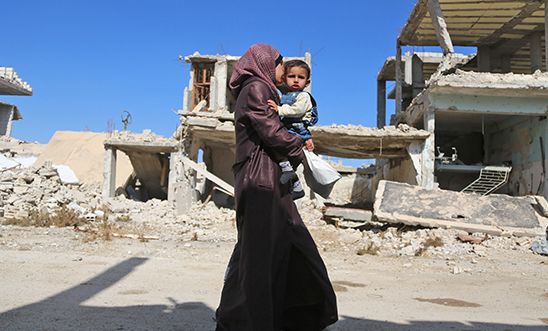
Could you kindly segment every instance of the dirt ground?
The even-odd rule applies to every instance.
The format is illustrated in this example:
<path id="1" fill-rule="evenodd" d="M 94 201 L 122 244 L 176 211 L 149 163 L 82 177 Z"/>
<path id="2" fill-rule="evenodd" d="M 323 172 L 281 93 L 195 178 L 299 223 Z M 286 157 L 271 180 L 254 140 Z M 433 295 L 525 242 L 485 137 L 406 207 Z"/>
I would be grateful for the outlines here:
<path id="1" fill-rule="evenodd" d="M 231 238 L 212 236 L 190 240 L 168 238 L 143 242 L 135 239 L 91 240 L 69 228 L 43 228 L 0 226 L 0 326 L 2 330 L 213 330 L 215 325 L 212 318 L 219 299 L 225 267 L 234 244 L 235 230 L 231 222 L 217 224 L 217 233 L 233 233 Z M 489 249 L 480 256 L 468 255 L 449 257 L 387 257 L 357 254 L 353 249 L 321 249 L 338 297 L 340 321 L 327 330 L 548 330 L 548 258 L 534 255 L 526 250 L 505 250 Z M 317 241 L 323 241 L 334 232 L 331 225 L 311 227 L 311 232 Z M 456 265 L 463 272 L 454 273 Z"/>

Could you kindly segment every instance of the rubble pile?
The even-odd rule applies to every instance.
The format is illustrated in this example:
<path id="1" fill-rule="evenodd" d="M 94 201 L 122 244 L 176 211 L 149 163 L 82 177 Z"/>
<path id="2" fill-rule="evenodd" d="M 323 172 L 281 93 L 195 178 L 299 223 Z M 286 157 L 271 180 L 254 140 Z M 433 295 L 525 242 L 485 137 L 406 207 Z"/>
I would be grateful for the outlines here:
<path id="1" fill-rule="evenodd" d="M 459 239 L 459 235 L 468 235 L 467 232 L 457 230 L 437 229 L 411 229 L 407 230 L 396 227 L 384 227 L 380 224 L 376 228 L 365 230 L 336 228 L 335 226 L 322 226 L 317 223 L 310 226 L 311 232 L 315 234 L 318 247 L 324 251 L 342 250 L 355 253 L 359 255 L 374 255 L 390 257 L 405 256 L 430 256 L 444 258 L 462 256 L 483 257 L 489 255 L 489 250 L 514 250 L 529 251 L 533 238 L 527 238 L 486 236 L 482 233 L 475 233 L 470 236 L 480 239 L 477 243 L 465 242 Z"/>
<path id="2" fill-rule="evenodd" d="M 0 219 L 28 217 L 32 209 L 52 213 L 64 205 L 91 221 L 105 219 L 109 222 L 129 225 L 147 230 L 147 235 L 152 235 L 163 241 L 234 241 L 236 236 L 235 210 L 219 208 L 212 202 L 194 204 L 189 213 L 178 216 L 170 201 L 153 199 L 146 202 L 133 201 L 121 196 L 114 198 L 102 199 L 98 185 L 71 185 L 63 184 L 56 169 L 49 165 L 38 168 L 14 169 L 0 172 Z M 363 255 L 396 256 L 435 256 L 443 258 L 461 256 L 489 256 L 490 250 L 529 250 L 534 238 L 498 237 L 478 233 L 470 235 L 466 232 L 452 229 L 431 229 L 371 222 L 363 224 L 357 228 L 337 227 L 326 223 L 317 201 L 304 199 L 297 202 L 301 216 L 313 235 L 320 250 L 325 251 L 343 251 Z"/>
<path id="3" fill-rule="evenodd" d="M 172 139 L 168 138 L 158 135 L 154 133 L 149 129 L 145 129 L 142 133 L 134 133 L 126 130 L 120 131 L 116 130 L 112 132 L 108 138 L 110 140 L 120 141 L 125 142 L 140 142 L 151 143 L 149 142 L 170 144 L 176 142 Z"/>
<path id="4" fill-rule="evenodd" d="M 110 211 L 109 221 L 114 221 L 126 220 L 137 226 L 149 228 L 154 235 L 158 235 L 161 240 L 182 240 L 184 241 L 201 239 L 210 240 L 230 240 L 235 237 L 235 231 L 217 231 L 217 226 L 225 224 L 234 226 L 235 213 L 233 210 L 224 208 L 217 208 L 215 204 L 211 202 L 205 204 L 199 203 L 194 204 L 189 213 L 181 215 L 177 215 L 175 210 L 167 200 L 152 199 L 146 202 L 141 202 L 129 200 L 121 196 L 112 199 L 108 199 L 105 204 Z"/>
<path id="5" fill-rule="evenodd" d="M 57 170 L 52 165 L 47 164 L 39 168 L 19 168 L 0 172 L 0 219 L 21 219 L 29 217 L 31 211 L 40 211 L 46 214 L 53 214 L 62 207 L 66 207 L 72 210 L 89 221 L 105 220 L 109 222 L 128 225 L 141 228 L 147 228 L 153 234 L 164 240 L 195 240 L 201 238 L 220 240 L 231 240 L 234 236 L 234 231 L 217 232 L 214 227 L 222 222 L 231 226 L 234 219 L 234 211 L 229 209 L 217 208 L 213 202 L 205 204 L 198 203 L 193 206 L 189 214 L 177 215 L 172 204 L 166 200 L 152 199 L 146 202 L 135 201 L 127 199 L 123 196 L 105 199 L 101 197 L 101 191 L 99 185 L 84 185 L 64 184 L 61 179 Z"/>
<path id="6" fill-rule="evenodd" d="M 39 168 L 22 168 L 7 170 L 0 173 L 0 216 L 7 218 L 23 218 L 28 217 L 31 210 L 38 210 L 51 213 L 63 206 L 67 206 L 80 212 L 95 210 L 100 206 L 101 201 L 98 187 L 79 185 L 64 185 L 61 180 L 58 171 L 50 165 L 47 164 Z"/>

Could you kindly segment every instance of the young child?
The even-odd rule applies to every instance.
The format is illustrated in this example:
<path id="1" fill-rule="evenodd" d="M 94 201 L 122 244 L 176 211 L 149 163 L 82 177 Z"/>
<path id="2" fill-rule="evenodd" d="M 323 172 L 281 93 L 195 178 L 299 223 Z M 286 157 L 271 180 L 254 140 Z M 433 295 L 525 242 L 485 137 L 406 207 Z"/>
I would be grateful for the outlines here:
<path id="1" fill-rule="evenodd" d="M 285 82 L 284 91 L 285 93 L 281 95 L 281 105 L 279 106 L 272 100 L 268 100 L 268 106 L 278 113 L 282 122 L 289 132 L 298 136 L 303 140 L 304 145 L 309 149 L 313 149 L 312 137 L 308 127 L 316 124 L 318 120 L 318 115 L 316 103 L 313 97 L 307 92 L 302 91 L 310 84 L 310 68 L 304 61 L 298 60 L 291 60 L 284 63 L 285 71 L 284 78 Z M 283 159 L 279 164 L 282 171 L 280 182 L 285 184 L 293 180 L 293 188 L 292 195 L 295 200 L 304 197 L 304 191 L 300 182 L 293 168 L 287 159 Z"/>

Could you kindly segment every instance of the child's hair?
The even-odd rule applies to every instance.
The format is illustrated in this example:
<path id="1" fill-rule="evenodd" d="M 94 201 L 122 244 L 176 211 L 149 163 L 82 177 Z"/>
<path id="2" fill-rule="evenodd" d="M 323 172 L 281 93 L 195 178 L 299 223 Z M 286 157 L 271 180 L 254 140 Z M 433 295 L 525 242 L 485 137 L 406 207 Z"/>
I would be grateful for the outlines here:
<path id="1" fill-rule="evenodd" d="M 305 62 L 301 60 L 290 60 L 286 62 L 284 62 L 284 68 L 287 73 L 287 70 L 293 67 L 299 67 L 304 68 L 307 72 L 307 79 L 310 79 L 311 74 L 311 70 L 308 64 Z"/>

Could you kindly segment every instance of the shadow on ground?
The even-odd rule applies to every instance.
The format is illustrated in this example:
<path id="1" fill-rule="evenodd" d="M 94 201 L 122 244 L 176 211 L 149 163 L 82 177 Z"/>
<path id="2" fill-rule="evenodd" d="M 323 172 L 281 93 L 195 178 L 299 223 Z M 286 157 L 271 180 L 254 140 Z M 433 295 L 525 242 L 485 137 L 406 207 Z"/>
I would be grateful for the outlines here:
<path id="1" fill-rule="evenodd" d="M 384 321 L 380 321 L 364 319 L 359 319 L 347 316 L 341 316 L 339 321 L 334 325 L 328 328 L 326 331 L 335 331 L 350 330 L 354 331 L 369 330 L 387 330 L 401 331 L 408 330 L 417 331 L 421 330 L 434 331 L 444 330 L 465 331 L 520 331 L 547 330 L 547 326 L 543 326 L 543 321 L 538 321 L 539 324 L 534 326 L 525 326 L 506 324 L 475 322 L 466 322 L 448 321 L 444 322 L 434 321 L 410 321 L 406 324 L 400 324 Z"/>
<path id="2" fill-rule="evenodd" d="M 93 278 L 85 282 L 44 300 L 5 312 L 0 315 L 0 326 L 2 330 L 182 330 L 189 331 L 214 330 L 215 326 L 213 319 L 214 311 L 202 302 L 194 302 L 178 303 L 173 300 L 173 305 L 140 305 L 121 307 L 95 307 L 82 305 L 83 302 L 111 286 L 122 279 L 148 259 L 142 258 L 130 258 L 110 268 Z M 520 331 L 547 330 L 540 320 L 538 326 L 521 326 L 501 324 L 473 322 L 469 323 L 453 322 L 413 321 L 408 324 L 402 324 L 341 316 L 341 320 L 329 328 L 328 331 L 350 330 L 354 331 L 369 330 L 510 330 Z"/>
<path id="3" fill-rule="evenodd" d="M 214 330 L 215 324 L 212 319 L 214 312 L 211 308 L 200 302 L 173 303 L 172 305 L 140 305 L 121 307 L 103 307 L 83 306 L 83 302 L 111 286 L 132 272 L 135 268 L 144 263 L 147 259 L 143 258 L 130 258 L 110 268 L 93 278 L 85 282 L 44 300 L 2 313 L 0 317 L 0 329 L 5 330 Z"/>

